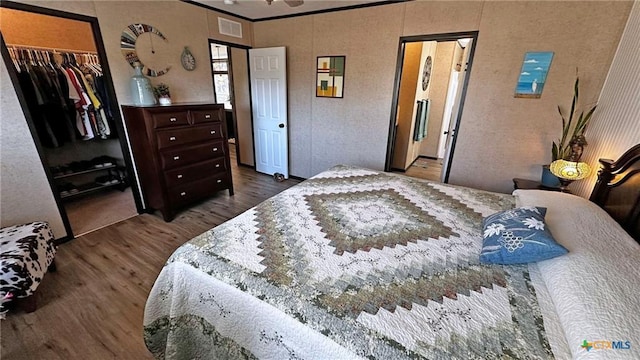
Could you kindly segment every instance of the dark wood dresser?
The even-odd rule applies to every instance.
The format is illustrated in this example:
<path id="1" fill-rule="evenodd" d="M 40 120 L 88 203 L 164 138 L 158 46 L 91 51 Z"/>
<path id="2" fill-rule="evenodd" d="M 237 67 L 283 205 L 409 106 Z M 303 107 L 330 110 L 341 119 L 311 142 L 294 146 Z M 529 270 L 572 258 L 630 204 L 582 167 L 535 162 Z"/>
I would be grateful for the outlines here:
<path id="1" fill-rule="evenodd" d="M 228 147 L 224 108 L 222 104 L 201 104 L 180 103 L 167 106 L 122 106 L 127 129 L 146 207 L 161 211 L 165 221 L 171 221 L 177 210 L 212 195 L 221 190 L 228 189 L 229 195 L 233 195 L 233 188 Z"/>

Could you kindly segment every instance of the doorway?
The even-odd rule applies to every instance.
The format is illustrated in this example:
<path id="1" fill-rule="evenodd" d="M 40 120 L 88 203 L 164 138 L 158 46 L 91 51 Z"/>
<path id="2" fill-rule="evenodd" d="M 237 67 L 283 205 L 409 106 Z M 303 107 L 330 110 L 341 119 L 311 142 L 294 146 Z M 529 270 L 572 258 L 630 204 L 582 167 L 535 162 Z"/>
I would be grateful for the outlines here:
<path id="1" fill-rule="evenodd" d="M 32 135 L 67 234 L 59 240 L 65 241 L 136 215 L 142 211 L 140 195 L 133 177 L 133 169 L 103 44 L 97 18 L 16 3 L 3 2 L 1 10 L 3 21 L 0 28 L 2 55 Z"/>
<path id="2" fill-rule="evenodd" d="M 209 44 L 214 95 L 216 103 L 224 104 L 226 117 L 226 125 L 232 161 L 234 156 L 238 165 L 254 167 L 254 151 L 252 129 L 250 89 L 248 59 L 248 51 L 251 47 L 210 39 Z"/>
<path id="3" fill-rule="evenodd" d="M 447 182 L 463 105 L 477 36 L 477 32 L 459 33 L 404 37 L 400 38 L 394 93 L 390 123 L 385 170 L 402 172 L 407 175 L 435 181 Z"/>

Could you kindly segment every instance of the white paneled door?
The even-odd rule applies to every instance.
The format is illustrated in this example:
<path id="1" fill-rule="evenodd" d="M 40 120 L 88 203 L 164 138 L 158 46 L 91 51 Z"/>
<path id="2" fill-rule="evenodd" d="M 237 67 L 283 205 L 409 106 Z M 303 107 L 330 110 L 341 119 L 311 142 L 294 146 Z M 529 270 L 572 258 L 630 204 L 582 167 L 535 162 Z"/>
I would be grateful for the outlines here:
<path id="1" fill-rule="evenodd" d="M 253 121 L 253 131 L 255 146 L 255 163 L 257 171 L 271 175 L 278 173 L 284 175 L 284 179 L 289 177 L 288 158 L 288 137 L 286 71 L 286 54 L 285 47 L 249 49 L 251 93 Z"/>

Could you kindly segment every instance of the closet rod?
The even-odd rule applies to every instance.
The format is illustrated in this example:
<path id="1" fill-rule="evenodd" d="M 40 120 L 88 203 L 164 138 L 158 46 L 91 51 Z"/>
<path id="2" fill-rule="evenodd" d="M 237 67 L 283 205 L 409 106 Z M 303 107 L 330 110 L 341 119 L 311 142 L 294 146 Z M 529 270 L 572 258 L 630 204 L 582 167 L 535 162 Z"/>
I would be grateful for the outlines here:
<path id="1" fill-rule="evenodd" d="M 7 44 L 7 47 L 17 48 L 22 49 L 41 50 L 57 52 L 71 53 L 80 54 L 92 54 L 97 55 L 97 52 L 93 51 L 75 50 L 69 49 L 65 49 L 46 47 L 33 46 L 27 45 L 23 45 Z"/>

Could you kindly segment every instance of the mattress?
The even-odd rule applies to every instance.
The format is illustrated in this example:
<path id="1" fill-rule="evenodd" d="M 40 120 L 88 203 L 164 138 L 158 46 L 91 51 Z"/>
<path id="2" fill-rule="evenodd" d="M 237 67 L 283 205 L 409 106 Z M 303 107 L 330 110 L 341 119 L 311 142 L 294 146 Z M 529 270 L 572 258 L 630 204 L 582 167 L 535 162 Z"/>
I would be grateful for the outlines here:
<path id="1" fill-rule="evenodd" d="M 145 343 L 156 358 L 368 359 L 466 359 L 511 358 L 534 359 L 560 358 L 604 352 L 584 350 L 574 343 L 578 337 L 566 329 L 573 327 L 571 311 L 557 311 L 559 291 L 547 268 L 553 260 L 539 264 L 507 266 L 479 264 L 478 258 L 482 245 L 482 219 L 486 216 L 515 206 L 516 200 L 530 206 L 537 196 L 500 194 L 453 186 L 347 166 L 337 166 L 285 191 L 181 246 L 166 263 L 152 289 L 145 308 Z M 577 318 L 577 327 L 584 323 Z"/>

